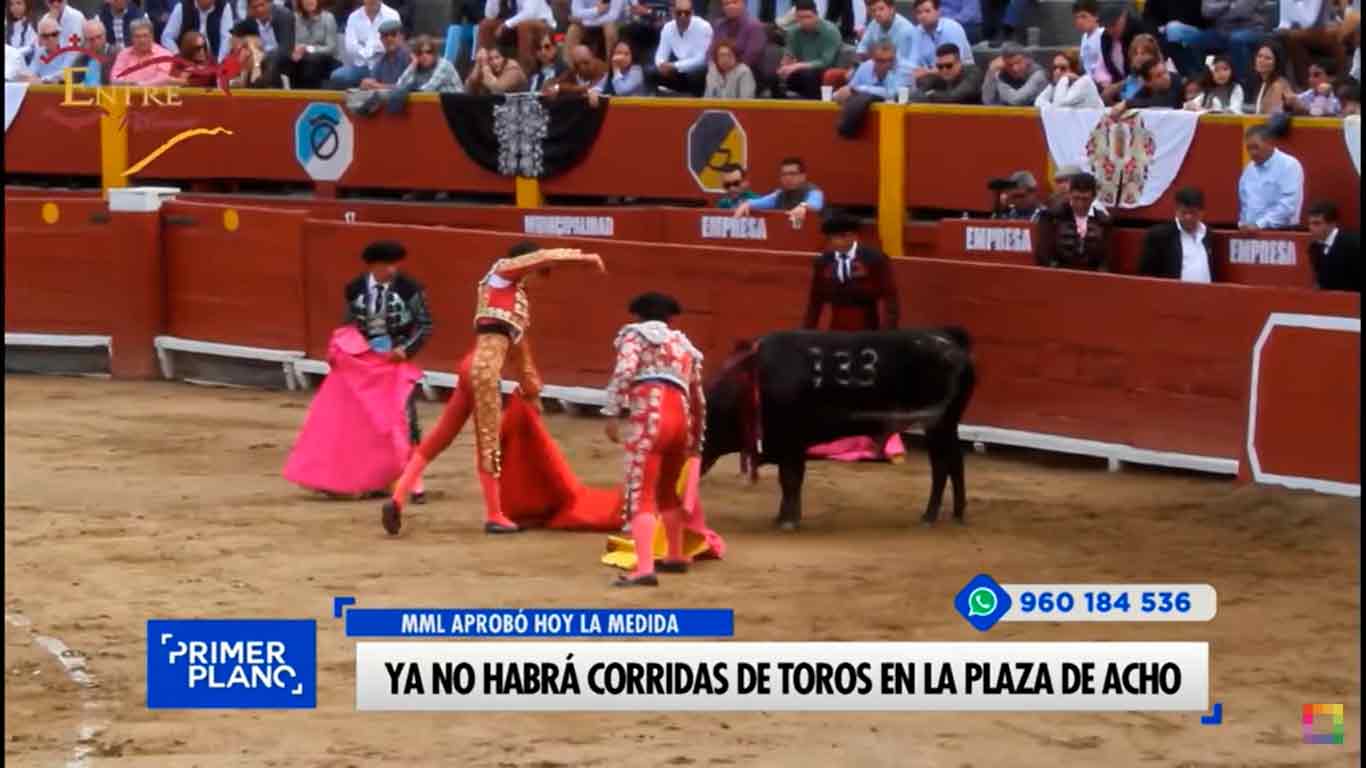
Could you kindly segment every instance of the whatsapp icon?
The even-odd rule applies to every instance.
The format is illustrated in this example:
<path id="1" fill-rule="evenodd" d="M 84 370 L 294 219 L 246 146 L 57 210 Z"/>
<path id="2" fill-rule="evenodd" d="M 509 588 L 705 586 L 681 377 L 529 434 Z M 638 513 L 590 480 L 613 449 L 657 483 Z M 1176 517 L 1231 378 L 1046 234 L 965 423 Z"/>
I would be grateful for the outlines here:
<path id="1" fill-rule="evenodd" d="M 1008 592 L 990 576 L 986 574 L 979 574 L 968 582 L 957 594 L 954 601 L 954 607 L 965 620 L 975 628 L 983 632 L 988 630 L 1010 611 L 1012 601 Z"/>
<path id="2" fill-rule="evenodd" d="M 968 601 L 970 617 L 991 615 L 996 608 L 998 601 L 995 594 L 990 588 L 980 587 L 973 590 L 969 595 Z"/>

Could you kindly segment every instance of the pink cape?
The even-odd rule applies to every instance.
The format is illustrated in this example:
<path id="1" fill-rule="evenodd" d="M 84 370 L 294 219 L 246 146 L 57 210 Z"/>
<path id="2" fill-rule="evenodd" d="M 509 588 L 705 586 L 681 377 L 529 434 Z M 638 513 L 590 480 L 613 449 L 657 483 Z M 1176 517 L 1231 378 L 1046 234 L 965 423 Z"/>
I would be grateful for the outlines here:
<path id="1" fill-rule="evenodd" d="M 400 474 L 411 450 L 405 403 L 423 372 L 409 362 L 395 364 L 371 350 L 364 336 L 352 325 L 335 329 L 329 344 L 328 361 L 331 369 L 313 400 L 283 472 L 285 479 L 306 488 L 340 494 L 353 494 L 386 489 Z"/>
<path id="2" fill-rule="evenodd" d="M 808 449 L 807 456 L 811 458 L 821 458 L 845 462 L 853 462 L 869 460 L 884 460 L 884 455 L 873 438 L 864 436 L 858 436 L 838 439 L 828 443 L 813 446 Z M 885 445 L 887 458 L 904 454 L 904 447 L 899 435 L 893 434 Z"/>

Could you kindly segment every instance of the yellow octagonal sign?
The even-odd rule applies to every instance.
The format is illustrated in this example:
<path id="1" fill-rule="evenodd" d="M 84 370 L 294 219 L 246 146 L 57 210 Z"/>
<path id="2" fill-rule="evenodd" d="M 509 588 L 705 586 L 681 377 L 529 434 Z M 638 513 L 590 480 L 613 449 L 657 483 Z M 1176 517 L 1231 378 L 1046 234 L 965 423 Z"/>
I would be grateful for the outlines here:
<path id="1" fill-rule="evenodd" d="M 721 180 L 721 169 L 732 163 L 747 168 L 747 137 L 738 119 L 731 111 L 707 110 L 701 113 L 689 128 L 687 135 L 687 159 L 690 172 L 703 191 L 717 193 L 724 192 Z"/>

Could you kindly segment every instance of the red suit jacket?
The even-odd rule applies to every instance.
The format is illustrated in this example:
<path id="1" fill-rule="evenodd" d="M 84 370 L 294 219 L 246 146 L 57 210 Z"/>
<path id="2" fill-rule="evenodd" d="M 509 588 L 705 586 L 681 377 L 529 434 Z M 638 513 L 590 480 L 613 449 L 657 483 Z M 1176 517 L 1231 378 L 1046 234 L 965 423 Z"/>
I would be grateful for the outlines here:
<path id="1" fill-rule="evenodd" d="M 830 330 L 851 331 L 895 329 L 899 322 L 899 300 L 893 272 L 889 259 L 879 251 L 862 244 L 855 244 L 846 275 L 842 262 L 843 254 L 828 251 L 815 258 L 808 304 L 803 327 L 809 329 L 818 328 L 823 307 L 828 303 L 831 307 Z M 883 313 L 878 312 L 879 301 L 883 306 Z"/>

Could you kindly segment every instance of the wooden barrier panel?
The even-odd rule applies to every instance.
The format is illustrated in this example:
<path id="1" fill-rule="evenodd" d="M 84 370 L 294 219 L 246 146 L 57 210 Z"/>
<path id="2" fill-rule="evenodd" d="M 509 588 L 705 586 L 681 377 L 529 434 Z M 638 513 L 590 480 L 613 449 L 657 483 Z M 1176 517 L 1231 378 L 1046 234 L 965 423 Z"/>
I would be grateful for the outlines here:
<path id="1" fill-rule="evenodd" d="M 1239 232 L 1215 232 L 1215 281 L 1252 285 L 1267 285 L 1306 288 L 1313 288 L 1314 274 L 1308 250 L 1312 237 L 1304 232 L 1275 231 Z"/>
<path id="2" fill-rule="evenodd" d="M 985 219 L 942 219 L 939 223 L 939 246 L 934 258 L 1021 265 L 1035 265 L 1035 252 L 1039 243 L 1037 225 L 1026 221 L 993 220 Z"/>
<path id="3" fill-rule="evenodd" d="M 99 176 L 101 172 L 99 112 L 93 109 L 80 109 L 60 106 L 63 99 L 62 89 L 54 86 L 30 86 L 14 122 L 6 130 L 4 160 L 6 174 L 36 174 L 70 176 Z"/>
<path id="4" fill-rule="evenodd" d="M 38 198 L 22 200 L 7 199 L 5 206 L 5 329 L 10 332 L 112 335 L 121 321 L 117 305 L 112 303 L 124 299 L 111 293 L 111 288 L 119 283 L 119 265 L 111 256 L 115 246 L 108 207 L 100 200 L 45 200 Z M 147 296 L 137 295 L 126 297 L 129 302 L 145 300 Z"/>
<path id="5" fill-rule="evenodd" d="M 302 230 L 305 218 L 304 212 L 240 206 L 222 206 L 176 201 L 163 205 L 162 220 L 166 263 L 167 331 L 171 336 L 239 345 L 302 351 L 309 333 L 304 301 Z M 341 319 L 344 308 L 338 288 L 333 326 Z"/>

